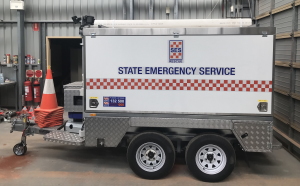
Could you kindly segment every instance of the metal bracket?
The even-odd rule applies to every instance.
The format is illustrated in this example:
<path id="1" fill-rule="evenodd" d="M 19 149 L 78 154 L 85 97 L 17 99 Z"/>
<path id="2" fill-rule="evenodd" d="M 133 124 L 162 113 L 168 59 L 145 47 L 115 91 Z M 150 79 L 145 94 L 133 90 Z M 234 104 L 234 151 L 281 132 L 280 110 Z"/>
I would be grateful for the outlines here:
<path id="1" fill-rule="evenodd" d="M 91 38 L 96 38 L 96 33 L 91 33 Z"/>
<path id="2" fill-rule="evenodd" d="M 105 139 L 99 138 L 97 138 L 97 147 L 104 147 L 105 141 Z"/>
<path id="3" fill-rule="evenodd" d="M 174 38 L 179 38 L 179 33 L 177 32 L 173 32 Z"/>
<path id="4" fill-rule="evenodd" d="M 267 31 L 262 31 L 262 37 L 267 37 L 267 33 L 268 35 Z"/>

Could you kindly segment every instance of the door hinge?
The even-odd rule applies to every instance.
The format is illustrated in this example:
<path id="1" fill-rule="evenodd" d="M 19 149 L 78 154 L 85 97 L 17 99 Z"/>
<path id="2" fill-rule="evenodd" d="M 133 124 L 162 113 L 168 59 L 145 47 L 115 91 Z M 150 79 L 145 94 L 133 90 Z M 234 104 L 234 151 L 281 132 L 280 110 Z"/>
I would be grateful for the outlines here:
<path id="1" fill-rule="evenodd" d="M 179 33 L 177 32 L 173 32 L 173 34 L 174 38 L 178 38 L 179 37 Z"/>
<path id="2" fill-rule="evenodd" d="M 266 31 L 262 31 L 262 37 L 267 37 L 268 32 Z"/>

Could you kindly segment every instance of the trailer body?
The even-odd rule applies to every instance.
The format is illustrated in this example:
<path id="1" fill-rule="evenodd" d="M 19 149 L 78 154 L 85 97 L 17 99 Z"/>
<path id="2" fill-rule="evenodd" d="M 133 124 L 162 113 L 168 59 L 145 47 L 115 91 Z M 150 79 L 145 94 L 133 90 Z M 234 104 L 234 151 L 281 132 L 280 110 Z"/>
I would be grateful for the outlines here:
<path id="1" fill-rule="evenodd" d="M 84 28 L 83 32 L 84 68 L 84 83 L 81 92 L 84 97 L 85 139 L 85 146 L 97 146 L 97 138 L 105 141 L 104 146 L 111 147 L 117 146 L 130 127 L 188 128 L 209 129 L 225 129 L 232 130 L 243 147 L 247 151 L 272 151 L 272 145 L 273 76 L 274 54 L 274 28 L 201 28 L 155 29 L 151 28 L 141 29 Z M 253 128 L 252 135 L 248 132 L 249 128 Z M 242 138 L 241 135 L 250 135 L 246 138 Z M 89 116 L 92 112 L 97 116 Z M 99 130 L 105 127 L 105 131 Z"/>
<path id="2" fill-rule="evenodd" d="M 232 28 L 104 28 L 93 26 L 84 28 L 81 32 L 83 48 L 83 81 L 69 84 L 64 86 L 64 105 L 65 111 L 69 112 L 69 119 L 64 127 L 65 130 L 41 129 L 29 126 L 24 130 L 26 134 L 39 133 L 46 133 L 44 137 L 46 141 L 57 142 L 72 145 L 80 145 L 90 147 L 111 147 L 124 146 L 128 147 L 128 161 L 133 171 L 143 178 L 156 179 L 167 175 L 173 167 L 175 156 L 175 148 L 178 153 L 185 151 L 187 165 L 194 176 L 203 181 L 219 181 L 225 178 L 232 172 L 235 161 L 235 153 L 232 146 L 237 143 L 245 152 L 270 152 L 281 145 L 273 138 L 273 121 L 274 57 L 275 28 L 250 27 Z M 23 130 L 22 123 L 13 123 L 13 130 Z"/>

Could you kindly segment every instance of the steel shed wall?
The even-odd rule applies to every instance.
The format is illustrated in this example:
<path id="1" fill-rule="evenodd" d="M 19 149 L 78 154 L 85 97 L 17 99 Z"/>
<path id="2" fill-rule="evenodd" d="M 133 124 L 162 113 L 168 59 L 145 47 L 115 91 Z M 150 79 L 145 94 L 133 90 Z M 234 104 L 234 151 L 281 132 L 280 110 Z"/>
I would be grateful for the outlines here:
<path id="1" fill-rule="evenodd" d="M 123 19 L 123 13 L 122 0 L 100 0 L 102 1 L 96 0 L 50 0 L 52 1 L 46 0 L 25 0 L 25 19 L 28 20 L 71 20 L 71 17 L 75 15 L 79 16 L 86 15 L 93 15 L 97 19 Z"/>
<path id="2" fill-rule="evenodd" d="M 186 3 L 182 0 L 179 4 L 179 18 L 184 19 L 215 19 L 222 18 L 222 0 L 207 0 L 201 1 L 193 0 L 189 0 L 189 3 Z"/>
<path id="3" fill-rule="evenodd" d="M 294 1 L 292 0 L 275 0 L 274 4 L 274 8 L 277 8 L 281 6 L 285 5 L 289 3 L 292 3 Z"/>
<path id="4" fill-rule="evenodd" d="M 285 119 L 288 119 L 289 117 L 290 112 L 289 111 L 289 97 L 281 94 L 279 93 L 274 93 L 274 101 L 275 99 L 274 106 L 274 114 L 275 114 Z"/>
<path id="5" fill-rule="evenodd" d="M 270 27 L 270 17 L 265 17 L 265 18 L 258 20 L 258 23 L 260 27 Z"/>
<path id="6" fill-rule="evenodd" d="M 79 16 L 86 15 L 91 15 L 95 16 L 95 19 L 104 20 L 123 20 L 123 0 L 50 0 L 25 0 L 25 20 L 67 20 L 71 21 L 71 17 L 75 15 Z M 222 18 L 222 0 L 178 0 L 178 13 L 180 19 L 201 19 Z M 170 7 L 170 19 L 174 19 L 174 10 L 175 0 L 155 0 L 153 5 L 154 9 L 154 19 L 166 19 L 166 7 Z M 149 1 L 145 0 L 134 0 L 134 19 L 149 19 Z M 16 21 L 16 10 L 10 10 L 9 1 L 1 1 L 0 6 L 3 11 L 0 12 L 0 19 L 7 21 Z M 125 1 L 126 18 L 129 19 L 129 0 Z"/>
<path id="7" fill-rule="evenodd" d="M 295 93 L 300 94 L 300 69 L 296 69 L 295 72 Z"/>
<path id="8" fill-rule="evenodd" d="M 297 16 L 297 27 L 299 31 L 300 25 L 300 6 L 299 6 L 297 7 L 296 8 L 298 13 Z"/>
<path id="9" fill-rule="evenodd" d="M 1 61 L 4 54 L 17 54 L 18 49 L 17 44 L 17 36 L 16 38 L 17 32 L 17 24 L 15 23 L 5 23 L 7 24 L 0 23 L 0 51 Z"/>
<path id="10" fill-rule="evenodd" d="M 275 89 L 277 89 L 281 90 L 285 92 L 289 92 L 290 90 L 290 69 L 285 67 L 280 67 L 276 66 L 275 69 L 275 80 L 274 85 L 275 83 Z"/>
<path id="11" fill-rule="evenodd" d="M 298 127 L 300 128 L 300 101 L 296 100 L 298 101 L 295 101 L 295 105 L 294 120 L 294 124 Z"/>
<path id="12" fill-rule="evenodd" d="M 274 15 L 274 25 L 277 29 L 277 34 L 282 33 L 291 33 L 292 31 L 292 15 L 293 11 L 292 9 L 288 9 L 288 10 L 278 13 Z"/>
<path id="13" fill-rule="evenodd" d="M 259 0 L 258 3 L 258 14 L 263 14 L 261 13 L 269 12 L 271 9 L 271 0 Z"/>
<path id="14" fill-rule="evenodd" d="M 300 38 L 296 38 L 296 44 L 297 42 L 296 49 L 296 62 L 300 62 Z"/>
<path id="15" fill-rule="evenodd" d="M 291 56 L 292 42 L 290 38 L 286 39 L 284 39 L 276 40 L 275 47 L 275 60 L 278 61 L 283 61 L 290 62 L 291 60 Z"/>
<path id="16" fill-rule="evenodd" d="M 277 138 L 281 141 L 288 151 L 296 156 L 300 159 L 300 148 L 298 148 L 300 143 L 300 121 L 299 117 L 300 113 L 300 71 L 299 67 L 300 57 L 300 42 L 299 38 L 300 24 L 300 6 L 292 0 L 275 0 L 269 1 L 259 0 L 256 9 L 260 14 L 266 12 L 268 8 L 272 9 L 270 13 L 269 20 L 270 26 L 273 26 L 277 28 L 275 58 L 276 62 L 275 73 L 275 78 L 274 85 L 275 83 L 274 104 L 274 126 L 276 130 L 274 133 Z M 268 25 L 264 18 L 257 20 L 258 26 L 263 26 Z M 292 6 L 285 6 L 290 4 Z M 266 5 L 267 1 L 269 5 Z"/>
<path id="17" fill-rule="evenodd" d="M 289 125 L 286 124 L 279 120 L 275 118 L 274 119 L 274 123 L 273 121 L 274 126 L 280 130 L 281 131 L 285 133 L 288 133 L 289 131 Z"/>

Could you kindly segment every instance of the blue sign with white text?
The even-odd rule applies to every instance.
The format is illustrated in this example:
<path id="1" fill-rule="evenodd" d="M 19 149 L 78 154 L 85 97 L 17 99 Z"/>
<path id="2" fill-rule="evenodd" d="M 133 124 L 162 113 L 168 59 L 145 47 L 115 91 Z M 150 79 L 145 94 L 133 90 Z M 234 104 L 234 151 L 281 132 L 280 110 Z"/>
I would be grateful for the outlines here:
<path id="1" fill-rule="evenodd" d="M 126 105 L 126 97 L 103 97 L 103 107 L 125 107 Z"/>

